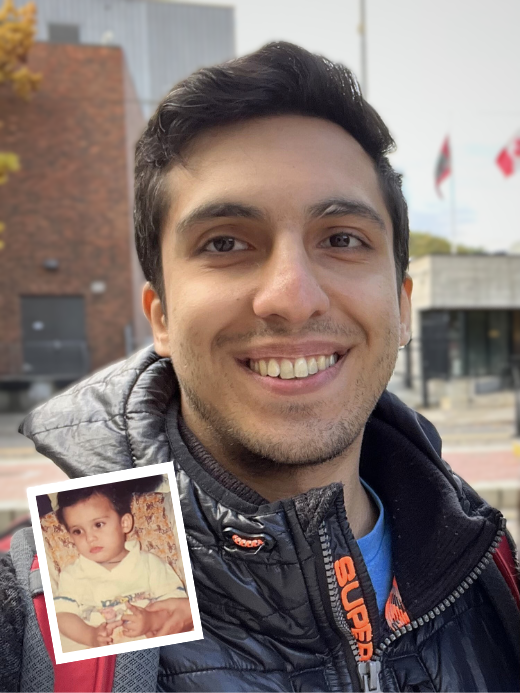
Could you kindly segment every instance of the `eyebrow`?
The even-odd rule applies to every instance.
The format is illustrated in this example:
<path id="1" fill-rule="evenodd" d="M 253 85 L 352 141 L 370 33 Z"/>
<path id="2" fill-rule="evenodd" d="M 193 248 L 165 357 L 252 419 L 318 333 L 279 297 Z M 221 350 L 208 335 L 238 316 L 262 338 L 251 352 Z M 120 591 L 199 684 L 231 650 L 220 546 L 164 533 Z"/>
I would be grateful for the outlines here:
<path id="1" fill-rule="evenodd" d="M 100 516 L 89 521 L 91 522 L 95 522 L 99 520 L 107 518 L 109 516 Z M 69 529 L 80 528 L 82 527 L 79 525 L 71 525 Z"/>
<path id="2" fill-rule="evenodd" d="M 249 205 L 227 202 L 217 202 L 202 205 L 198 207 L 190 213 L 177 224 L 176 231 L 179 235 L 184 235 L 190 228 L 199 223 L 220 218 L 239 218 L 260 221 L 265 219 L 265 215 L 259 208 Z"/>
<path id="3" fill-rule="evenodd" d="M 359 201 L 341 198 L 331 198 L 312 205 L 307 210 L 307 214 L 312 218 L 322 218 L 333 217 L 354 216 L 363 218 L 373 222 L 386 234 L 387 228 L 383 219 L 379 213 L 372 207 L 365 203 Z"/>
<path id="4" fill-rule="evenodd" d="M 260 208 L 250 205 L 228 202 L 205 203 L 192 211 L 177 224 L 176 231 L 179 235 L 184 235 L 192 227 L 200 223 L 220 218 L 237 218 L 261 221 L 266 220 L 266 215 Z M 317 219 L 331 217 L 355 216 L 367 219 L 375 223 L 381 231 L 386 232 L 386 225 L 380 214 L 371 206 L 362 202 L 339 197 L 334 197 L 316 203 L 308 207 L 306 211 L 306 216 Z"/>

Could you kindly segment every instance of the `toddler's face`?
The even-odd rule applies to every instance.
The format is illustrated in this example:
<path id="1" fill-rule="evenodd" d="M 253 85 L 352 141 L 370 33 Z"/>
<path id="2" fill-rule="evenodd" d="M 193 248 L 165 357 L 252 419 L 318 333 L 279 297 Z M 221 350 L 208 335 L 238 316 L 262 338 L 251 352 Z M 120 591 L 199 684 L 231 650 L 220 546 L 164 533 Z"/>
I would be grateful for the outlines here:
<path id="1" fill-rule="evenodd" d="M 70 535 L 81 555 L 98 563 L 104 563 L 116 560 L 125 552 L 125 546 L 126 534 L 132 529 L 132 517 L 129 513 L 120 517 L 113 507 L 109 499 L 100 495 L 95 495 L 64 509 L 63 514 Z"/>

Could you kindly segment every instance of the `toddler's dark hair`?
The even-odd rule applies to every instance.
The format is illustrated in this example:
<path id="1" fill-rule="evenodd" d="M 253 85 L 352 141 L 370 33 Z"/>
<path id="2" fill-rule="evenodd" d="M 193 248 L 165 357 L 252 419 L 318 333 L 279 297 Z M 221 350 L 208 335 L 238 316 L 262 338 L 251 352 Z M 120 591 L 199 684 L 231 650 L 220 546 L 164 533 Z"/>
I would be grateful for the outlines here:
<path id="1" fill-rule="evenodd" d="M 163 480 L 163 475 L 142 478 L 140 479 L 130 480 L 59 492 L 57 496 L 58 507 L 56 514 L 58 521 L 67 528 L 64 518 L 63 510 L 96 495 L 100 495 L 106 497 L 120 517 L 131 512 L 131 502 L 134 493 L 143 493 L 155 490 L 160 485 Z"/>

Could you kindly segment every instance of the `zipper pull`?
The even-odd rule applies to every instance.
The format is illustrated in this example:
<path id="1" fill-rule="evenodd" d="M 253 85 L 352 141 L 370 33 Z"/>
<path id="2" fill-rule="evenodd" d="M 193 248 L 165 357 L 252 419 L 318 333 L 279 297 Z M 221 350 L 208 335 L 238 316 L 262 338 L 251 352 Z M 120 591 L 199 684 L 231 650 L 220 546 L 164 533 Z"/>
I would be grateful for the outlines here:
<path id="1" fill-rule="evenodd" d="M 357 664 L 358 672 L 362 685 L 362 689 L 364 692 L 371 691 L 381 692 L 382 690 L 379 683 L 379 675 L 381 668 L 381 661 L 368 660 Z"/>

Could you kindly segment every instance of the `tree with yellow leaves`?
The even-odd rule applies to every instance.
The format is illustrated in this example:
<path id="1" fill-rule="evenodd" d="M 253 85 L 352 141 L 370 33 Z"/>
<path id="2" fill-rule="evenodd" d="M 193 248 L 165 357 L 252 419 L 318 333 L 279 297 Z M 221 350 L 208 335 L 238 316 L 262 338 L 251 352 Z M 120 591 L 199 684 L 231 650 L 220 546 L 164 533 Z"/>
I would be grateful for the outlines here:
<path id="1" fill-rule="evenodd" d="M 39 86 L 41 76 L 31 71 L 26 64 L 29 52 L 33 44 L 36 31 L 36 6 L 32 1 L 19 9 L 14 5 L 14 0 L 5 0 L 0 8 L 0 87 L 5 88 L 10 86 L 16 95 L 27 100 Z M 0 152 L 0 184 L 7 182 L 10 173 L 18 171 L 20 167 L 20 162 L 18 156 L 12 152 Z M 0 221 L 0 232 L 4 230 L 4 226 Z M 5 244 L 0 240 L 0 250 Z"/>

